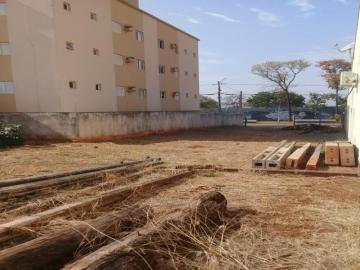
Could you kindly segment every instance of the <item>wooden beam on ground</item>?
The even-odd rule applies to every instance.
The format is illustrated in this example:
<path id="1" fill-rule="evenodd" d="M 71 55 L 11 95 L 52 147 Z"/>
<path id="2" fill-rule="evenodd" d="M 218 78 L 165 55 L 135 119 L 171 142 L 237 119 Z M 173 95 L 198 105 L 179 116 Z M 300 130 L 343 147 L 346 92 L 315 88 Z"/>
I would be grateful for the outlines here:
<path id="1" fill-rule="evenodd" d="M 313 170 L 297 170 L 277 169 L 254 169 L 253 172 L 261 173 L 276 174 L 284 174 L 305 175 L 310 176 L 327 177 L 325 178 L 338 176 L 351 177 L 355 177 L 359 176 L 357 172 L 333 172 L 329 171 Z"/>
<path id="2" fill-rule="evenodd" d="M 29 177 L 25 178 L 10 179 L 6 180 L 2 180 L 0 183 L 0 187 L 5 187 L 12 186 L 29 183 L 60 178 L 69 176 L 73 176 L 77 175 L 106 170 L 119 168 L 134 165 L 140 164 L 144 162 L 152 160 L 150 159 L 152 158 L 147 158 L 147 159 L 139 161 L 123 161 L 118 164 L 97 167 L 67 172 L 48 175 L 38 176 Z"/>
<path id="3" fill-rule="evenodd" d="M 354 145 L 350 143 L 346 142 L 340 142 L 339 145 L 340 159 L 341 163 L 340 161 L 342 167 L 354 167 L 356 166 L 356 162 Z"/>
<path id="4" fill-rule="evenodd" d="M 325 145 L 325 165 L 331 165 L 336 166 L 340 165 L 340 164 L 339 146 L 337 142 L 326 142 Z"/>
<path id="5" fill-rule="evenodd" d="M 286 160 L 286 169 L 299 169 L 305 165 L 306 164 L 306 160 L 305 160 L 311 149 L 311 143 L 308 143 L 298 149 L 289 156 Z"/>
<path id="6" fill-rule="evenodd" d="M 63 199 L 63 195 L 51 197 L 41 201 L 33 202 L 27 204 L 13 209 L 9 211 L 6 211 L 6 214 L 12 216 L 10 215 L 17 216 L 27 214 L 34 212 L 37 210 L 41 209 L 42 206 L 50 205 L 52 203 L 57 201 L 61 201 Z M 98 185 L 85 188 L 77 191 L 77 194 L 81 195 L 86 194 L 91 194 L 94 192 L 105 189 L 112 189 L 116 187 L 116 185 L 122 180 L 116 179 L 117 180 L 107 181 Z M 154 167 L 149 169 L 139 172 L 125 176 L 126 183 L 135 181 L 142 177 L 152 173 L 151 172 L 157 167 Z M 163 164 L 159 161 L 159 165 Z M 156 164 L 151 165 L 156 166 Z"/>
<path id="7" fill-rule="evenodd" d="M 252 159 L 252 168 L 266 168 L 266 160 L 277 151 L 280 147 L 284 146 L 287 142 L 286 140 L 282 140 L 277 146 L 271 146 L 266 149 L 262 152 Z"/>
<path id="8" fill-rule="evenodd" d="M 286 160 L 288 157 L 293 151 L 295 147 L 296 143 L 297 142 L 289 142 L 287 143 L 281 147 L 270 156 L 266 161 L 266 168 L 269 169 L 281 169 L 285 167 Z"/>
<path id="9" fill-rule="evenodd" d="M 192 202 L 190 207 L 184 211 L 178 211 L 168 216 L 166 220 L 157 225 L 149 225 L 130 234 L 119 241 L 114 242 L 65 267 L 66 270 L 74 270 L 125 269 L 159 269 L 160 264 L 157 260 L 165 258 L 157 254 L 155 245 L 166 245 L 170 246 L 175 244 L 178 250 L 184 245 L 189 245 L 190 240 L 183 236 L 178 236 L 175 228 L 180 228 L 184 231 L 191 230 L 204 230 L 205 226 L 209 230 L 217 231 L 223 222 L 222 219 L 227 210 L 227 203 L 226 199 L 221 193 L 215 192 L 211 192 Z"/>
<path id="10" fill-rule="evenodd" d="M 8 241 L 13 236 L 24 232 L 23 228 L 36 224 L 42 223 L 56 217 L 67 215 L 80 210 L 85 210 L 85 211 L 94 205 L 98 205 L 99 207 L 103 207 L 112 203 L 121 201 L 141 195 L 147 194 L 151 196 L 162 187 L 174 183 L 178 184 L 177 180 L 182 180 L 193 175 L 188 170 L 171 176 L 153 180 L 125 187 L 118 188 L 104 193 L 99 196 L 81 201 L 63 205 L 46 211 L 19 218 L 15 220 L 4 224 L 0 224 L 0 243 L 3 241 Z"/>
<path id="11" fill-rule="evenodd" d="M 8 187 L 0 188 L 0 200 L 8 200 L 9 197 L 14 198 L 30 195 L 43 191 L 50 188 L 61 188 L 84 182 L 93 181 L 93 182 L 100 181 L 108 174 L 125 174 L 135 172 L 150 166 L 158 164 L 159 160 L 147 160 L 143 162 L 133 165 L 126 166 L 118 168 L 101 171 L 94 172 L 71 176 L 63 177 L 56 179 L 46 180 L 38 182 L 38 181 L 30 183 L 17 185 Z M 51 193 L 51 189 L 49 190 Z"/>
<path id="12" fill-rule="evenodd" d="M 321 157 L 323 149 L 323 144 L 318 144 L 315 149 L 315 150 L 313 154 L 310 158 L 306 166 L 306 170 L 316 170 L 320 167 L 321 163 Z"/>
<path id="13" fill-rule="evenodd" d="M 97 219 L 84 222 L 77 222 L 74 224 L 68 223 L 69 227 L 10 248 L 0 251 L 0 269 L 27 270 L 54 269 L 58 269 L 62 267 L 68 262 L 72 260 L 74 255 L 84 241 L 89 242 L 86 248 L 90 248 L 89 252 L 106 244 L 108 239 L 121 236 L 122 234 L 130 232 L 145 225 L 153 214 L 151 208 L 147 206 L 142 208 L 134 207 L 119 211 L 105 214 Z"/>

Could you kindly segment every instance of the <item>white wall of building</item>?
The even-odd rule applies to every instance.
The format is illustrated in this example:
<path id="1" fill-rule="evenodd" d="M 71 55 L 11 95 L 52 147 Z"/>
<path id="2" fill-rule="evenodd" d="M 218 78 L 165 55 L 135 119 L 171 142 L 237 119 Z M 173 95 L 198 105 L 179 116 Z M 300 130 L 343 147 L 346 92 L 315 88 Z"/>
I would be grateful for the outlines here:
<path id="1" fill-rule="evenodd" d="M 348 134 L 349 140 L 353 143 L 360 149 L 360 88 L 360 84 L 358 84 L 358 87 L 353 89 L 351 93 L 348 98 Z M 353 64 L 353 72 L 359 74 L 360 79 L 360 19 L 358 23 L 357 35 L 355 49 Z"/>
<path id="2" fill-rule="evenodd" d="M 59 93 L 53 90 L 56 88 L 55 79 L 57 77 L 56 62 L 56 46 L 54 22 L 53 0 L 11 0 L 7 2 L 9 42 L 11 50 L 11 62 L 13 73 L 17 111 L 22 112 L 35 112 L 58 111 L 60 107 Z"/>

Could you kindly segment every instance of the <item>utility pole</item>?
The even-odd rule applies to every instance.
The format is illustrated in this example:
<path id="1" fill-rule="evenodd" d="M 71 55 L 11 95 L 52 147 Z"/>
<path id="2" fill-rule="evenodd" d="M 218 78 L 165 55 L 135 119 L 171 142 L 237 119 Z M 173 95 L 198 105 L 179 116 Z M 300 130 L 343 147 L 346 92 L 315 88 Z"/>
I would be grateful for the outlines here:
<path id="1" fill-rule="evenodd" d="M 222 82 L 218 81 L 218 104 L 219 112 L 222 112 L 221 99 L 222 92 L 221 87 L 221 83 Z"/>
<path id="2" fill-rule="evenodd" d="M 239 103 L 240 111 L 243 111 L 243 91 L 240 91 L 239 99 Z"/>

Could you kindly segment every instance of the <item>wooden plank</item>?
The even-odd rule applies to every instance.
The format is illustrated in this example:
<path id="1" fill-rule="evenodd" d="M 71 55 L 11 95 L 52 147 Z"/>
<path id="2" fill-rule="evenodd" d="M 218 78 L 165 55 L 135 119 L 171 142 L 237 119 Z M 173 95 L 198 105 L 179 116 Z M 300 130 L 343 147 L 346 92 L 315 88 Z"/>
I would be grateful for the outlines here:
<path id="1" fill-rule="evenodd" d="M 298 169 L 304 165 L 305 165 L 307 156 L 311 149 L 311 143 L 308 143 L 298 149 L 293 153 L 286 159 L 286 169 Z"/>
<path id="2" fill-rule="evenodd" d="M 136 196 L 142 193 L 145 194 L 152 194 L 154 188 L 158 189 L 161 187 L 175 182 L 173 181 L 184 179 L 192 175 L 192 172 L 186 171 L 171 176 L 153 180 L 125 187 L 118 188 L 104 193 L 99 196 L 81 201 L 56 207 L 43 212 L 19 218 L 15 220 L 4 224 L 0 224 L 0 243 L 2 238 L 7 241 L 9 240 L 7 236 L 11 234 L 12 236 L 23 232 L 22 228 L 40 223 L 58 216 L 66 215 L 78 210 L 83 209 L 85 210 L 95 204 L 102 207 L 112 203 L 122 201 L 132 196 Z"/>
<path id="3" fill-rule="evenodd" d="M 255 168 L 266 168 L 266 160 L 273 154 L 281 147 L 285 145 L 287 142 L 286 140 L 282 140 L 277 146 L 271 146 L 266 149 L 262 152 L 252 159 L 252 167 Z"/>
<path id="4" fill-rule="evenodd" d="M 313 154 L 310 158 L 306 166 L 306 170 L 317 170 L 319 167 L 321 163 L 321 156 L 323 148 L 323 144 L 318 144 Z"/>
<path id="5" fill-rule="evenodd" d="M 64 270 L 78 270 L 123 269 L 158 269 L 159 263 L 157 259 L 165 258 L 164 254 L 156 254 L 156 248 L 151 246 L 153 242 L 157 245 L 169 244 L 167 239 L 174 239 L 171 241 L 179 241 L 176 245 L 179 249 L 183 245 L 189 245 L 188 241 L 179 237 L 172 236 L 172 232 L 177 233 L 173 228 L 181 228 L 185 231 L 203 230 L 206 227 L 208 231 L 217 230 L 223 223 L 222 217 L 227 211 L 227 203 L 226 199 L 221 193 L 215 192 L 211 192 L 206 194 L 199 199 L 192 201 L 189 208 L 184 211 L 178 211 L 170 215 L 163 221 L 156 225 L 151 224 L 130 234 L 119 241 L 114 242 L 65 267 Z M 169 234 L 165 236 L 159 234 L 160 232 Z M 173 269 L 164 267 L 160 269 Z"/>
<path id="6" fill-rule="evenodd" d="M 88 253 L 95 250 L 100 247 L 106 245 L 106 241 L 109 237 L 113 238 L 118 237 L 122 233 L 132 231 L 145 225 L 152 216 L 152 210 L 148 206 L 140 208 L 136 206 L 114 212 L 105 214 L 96 219 L 84 222 L 77 222 L 71 225 L 67 228 L 56 231 L 48 235 L 42 236 L 31 241 L 0 251 L 0 269 L 20 269 L 24 270 L 35 269 L 59 269 L 72 259 L 75 253 L 84 241 L 85 236 L 88 242 L 96 239 L 96 243 L 90 243 Z"/>
<path id="7" fill-rule="evenodd" d="M 339 146 L 337 142 L 326 142 L 325 145 L 325 165 L 331 165 L 336 166 L 340 165 Z"/>
<path id="8" fill-rule="evenodd" d="M 354 145 L 350 144 L 352 143 L 344 142 L 340 142 L 339 145 L 340 156 L 341 166 L 346 167 L 354 167 L 356 166 L 356 162 Z"/>
<path id="9" fill-rule="evenodd" d="M 314 170 L 297 170 L 277 169 L 255 169 L 252 171 L 258 173 L 279 174 L 286 174 L 305 175 L 312 176 L 325 177 L 325 178 L 337 176 L 352 177 L 357 177 L 359 173 L 341 172 L 333 172 Z"/>
<path id="10" fill-rule="evenodd" d="M 269 169 L 280 169 L 285 167 L 286 160 L 288 156 L 292 153 L 295 147 L 296 143 L 297 142 L 288 142 L 283 146 L 281 147 L 273 154 L 266 160 L 266 168 Z"/>

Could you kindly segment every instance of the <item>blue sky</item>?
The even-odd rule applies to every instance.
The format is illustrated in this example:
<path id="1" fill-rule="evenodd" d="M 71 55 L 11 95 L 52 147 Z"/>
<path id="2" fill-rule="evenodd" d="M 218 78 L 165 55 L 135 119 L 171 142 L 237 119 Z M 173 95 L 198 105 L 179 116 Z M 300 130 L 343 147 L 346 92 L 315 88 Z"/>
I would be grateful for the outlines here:
<path id="1" fill-rule="evenodd" d="M 348 58 L 347 54 L 339 53 L 334 45 L 344 46 L 355 40 L 355 35 L 359 0 L 171 0 L 140 0 L 141 8 L 171 23 L 200 38 L 200 81 L 202 93 L 213 93 L 217 87 L 211 85 L 224 77 L 228 78 L 223 88 L 230 93 L 236 93 L 242 90 L 247 96 L 258 91 L 274 89 L 267 82 L 251 73 L 251 67 L 255 64 L 273 60 L 281 60 L 304 59 L 316 64 L 317 61 L 335 58 Z M 312 67 L 297 79 L 297 91 L 306 95 L 310 92 L 324 92 L 328 91 L 318 69 L 316 67 Z"/>

